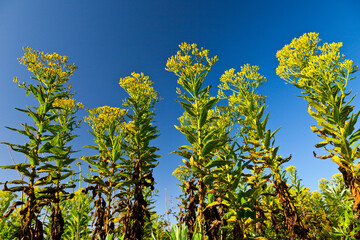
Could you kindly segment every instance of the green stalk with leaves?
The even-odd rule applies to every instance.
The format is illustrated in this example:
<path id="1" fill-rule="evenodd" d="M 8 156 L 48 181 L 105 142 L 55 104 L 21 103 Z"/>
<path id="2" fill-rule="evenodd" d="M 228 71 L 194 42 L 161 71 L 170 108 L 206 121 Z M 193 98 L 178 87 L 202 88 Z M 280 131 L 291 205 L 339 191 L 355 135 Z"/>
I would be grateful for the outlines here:
<path id="1" fill-rule="evenodd" d="M 125 193 L 127 189 L 124 185 L 124 170 L 122 166 L 122 159 L 124 152 L 125 122 L 124 118 L 126 110 L 106 106 L 88 110 L 88 117 L 85 117 L 85 122 L 91 126 L 93 132 L 90 132 L 94 137 L 95 146 L 86 146 L 98 151 L 98 155 L 82 157 L 83 160 L 90 164 L 90 169 L 97 174 L 88 178 L 84 178 L 84 181 L 94 185 L 87 188 L 93 190 L 93 196 L 98 198 L 94 201 L 95 209 L 94 217 L 95 225 L 93 233 L 93 239 L 101 238 L 103 239 L 109 234 L 113 234 L 115 229 L 116 212 L 120 211 L 119 201 L 121 200 L 121 195 Z"/>
<path id="2" fill-rule="evenodd" d="M 153 176 L 153 170 L 158 164 L 157 160 L 160 156 L 155 153 L 159 148 L 149 145 L 151 141 L 159 136 L 157 128 L 154 124 L 154 106 L 159 100 L 159 95 L 152 86 L 153 82 L 149 80 L 149 77 L 143 74 L 133 73 L 131 75 L 120 79 L 119 84 L 129 96 L 124 101 L 123 106 L 128 108 L 127 116 L 129 120 L 126 125 L 125 150 L 125 156 L 122 162 L 126 179 L 125 183 L 128 188 L 126 195 L 125 210 L 122 220 L 124 228 L 124 239 L 143 239 L 145 223 L 145 218 L 151 221 L 150 206 L 150 197 L 149 192 L 153 191 L 155 183 Z"/>
<path id="3" fill-rule="evenodd" d="M 208 191 L 208 186 L 212 183 L 205 184 L 205 179 L 210 173 L 209 167 L 205 167 L 212 162 L 217 150 L 227 142 L 227 134 L 222 134 L 221 129 L 217 128 L 210 129 L 209 126 L 217 120 L 218 116 L 210 115 L 211 111 L 219 99 L 210 96 L 210 90 L 211 86 L 202 86 L 205 78 L 217 60 L 217 57 L 209 58 L 209 51 L 202 48 L 198 49 L 196 44 L 181 43 L 179 52 L 167 60 L 166 70 L 174 73 L 178 78 L 178 83 L 182 88 L 177 90 L 180 100 L 177 100 L 185 110 L 184 114 L 180 119 L 180 126 L 175 126 L 179 131 L 185 135 L 190 145 L 181 146 L 179 151 L 173 151 L 186 159 L 184 161 L 186 167 L 190 169 L 192 178 L 183 183 L 188 186 L 185 190 L 189 193 L 193 192 L 192 199 L 189 200 L 195 204 L 187 205 L 196 209 L 186 209 L 190 212 L 198 211 L 197 220 L 201 226 L 211 226 L 208 223 L 209 219 L 206 215 Z M 193 233 L 195 225 L 189 226 L 189 237 Z M 207 235 L 214 237 L 209 229 L 205 229 Z"/>
<path id="4" fill-rule="evenodd" d="M 291 43 L 287 45 L 281 50 L 277 52 L 277 57 L 279 61 L 279 65 L 277 69 L 277 74 L 288 83 L 293 85 L 302 90 L 302 97 L 307 101 L 309 114 L 316 120 L 317 126 L 311 126 L 311 130 L 323 140 L 314 146 L 317 148 L 324 148 L 329 154 L 317 157 L 314 151 L 314 156 L 321 159 L 330 159 L 338 165 L 339 169 L 343 176 L 345 184 L 349 187 L 355 202 L 353 208 L 354 213 L 360 218 L 360 162 L 357 160 L 360 156 L 359 145 L 360 133 L 360 129 L 355 130 L 355 125 L 358 120 L 360 112 L 353 113 L 354 106 L 351 104 L 355 96 L 349 99 L 351 92 L 347 90 L 348 82 L 353 79 L 352 75 L 357 71 L 358 67 L 350 60 L 346 60 L 339 50 L 343 43 L 325 43 L 320 47 L 320 40 L 317 33 L 309 33 L 297 38 L 293 39 Z M 360 239 L 360 231 L 353 236 L 357 239 Z"/>
<path id="5" fill-rule="evenodd" d="M 50 227 L 52 239 L 60 239 L 63 231 L 63 221 L 60 209 L 60 202 L 72 196 L 64 190 L 72 186 L 63 182 L 74 172 L 70 169 L 70 165 L 75 159 L 71 158 L 72 146 L 68 146 L 69 142 L 77 136 L 72 133 L 79 123 L 75 119 L 74 114 L 82 107 L 81 103 L 76 104 L 72 98 L 71 86 L 65 86 L 77 67 L 73 64 L 68 64 L 68 57 L 59 55 L 55 53 L 49 55 L 26 47 L 24 56 L 18 60 L 33 74 L 32 80 L 36 80 L 36 84 L 20 82 L 15 78 L 15 82 L 26 91 L 26 95 L 32 94 L 38 102 L 38 106 L 28 106 L 24 109 L 16 109 L 27 114 L 33 122 L 20 124 L 24 129 L 8 128 L 28 137 L 28 142 L 22 145 L 18 144 L 6 143 L 12 150 L 22 153 L 29 159 L 29 163 L 25 162 L 7 166 L 2 166 L 3 169 L 14 169 L 29 179 L 28 181 L 20 180 L 9 181 L 4 184 L 4 191 L 21 192 L 26 196 L 26 202 L 19 201 L 16 205 L 24 205 L 20 211 L 21 221 L 21 228 L 19 234 L 19 239 L 43 239 L 43 224 L 37 217 L 44 206 L 51 207 Z M 7 184 L 14 184 L 15 186 L 9 188 Z"/>
<path id="6" fill-rule="evenodd" d="M 277 154 L 279 147 L 274 147 L 275 141 L 275 134 L 278 130 L 273 131 L 266 129 L 269 113 L 264 118 L 265 104 L 265 97 L 256 93 L 257 88 L 267 80 L 258 73 L 259 68 L 256 66 L 251 66 L 248 64 L 241 67 L 241 72 L 235 73 L 235 69 L 228 70 L 221 78 L 222 84 L 220 87 L 220 94 L 229 100 L 229 105 L 232 106 L 238 117 L 238 121 L 243 130 L 242 136 L 248 156 L 244 159 L 250 159 L 254 165 L 252 177 L 249 179 L 253 185 L 264 186 L 267 177 L 261 175 L 266 168 L 270 170 L 274 186 L 281 205 L 282 205 L 287 226 L 288 233 L 291 239 L 308 239 L 308 230 L 302 221 L 295 206 L 292 198 L 289 192 L 284 175 L 281 169 L 281 165 L 291 159 L 291 157 L 283 158 Z M 258 187 L 251 190 L 261 192 L 261 188 Z M 225 91 L 230 91 L 230 96 L 225 95 Z"/>

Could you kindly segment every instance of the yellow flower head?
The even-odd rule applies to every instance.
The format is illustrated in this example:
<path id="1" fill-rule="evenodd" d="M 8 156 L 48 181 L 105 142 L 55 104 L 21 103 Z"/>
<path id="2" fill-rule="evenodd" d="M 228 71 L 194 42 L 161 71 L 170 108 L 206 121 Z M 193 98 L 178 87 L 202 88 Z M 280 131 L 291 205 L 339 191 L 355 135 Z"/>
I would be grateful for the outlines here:
<path id="1" fill-rule="evenodd" d="M 300 87 L 310 87 L 316 85 L 323 85 L 322 82 L 325 81 L 328 83 L 333 84 L 339 79 L 338 76 L 344 73 L 353 71 L 358 66 L 354 66 L 352 60 L 343 60 L 344 56 L 340 54 L 339 50 L 342 46 L 342 42 L 336 43 L 325 43 L 321 46 L 318 46 L 320 40 L 317 33 L 309 33 L 297 38 L 293 39 L 289 45 L 285 45 L 282 50 L 278 51 L 276 55 L 279 61 L 279 65 L 276 70 L 276 73 L 283 79 L 291 83 L 295 83 Z"/>
<path id="2" fill-rule="evenodd" d="M 50 84 L 61 84 L 67 82 L 77 67 L 73 64 L 68 64 L 68 56 L 61 56 L 56 53 L 51 54 L 33 50 L 27 46 L 24 50 L 25 51 L 24 56 L 18 59 L 21 64 L 27 66 L 27 69 L 33 73 L 37 78 L 40 81 L 47 85 Z"/>
<path id="3" fill-rule="evenodd" d="M 101 107 L 99 107 L 95 109 L 89 110 L 87 110 L 89 115 L 87 115 L 89 116 L 84 118 L 84 121 L 92 127 L 94 132 L 104 132 L 108 130 L 111 126 L 119 127 L 123 125 L 124 119 L 123 119 L 126 113 L 126 110 L 113 107 L 105 106 Z"/>
<path id="4" fill-rule="evenodd" d="M 235 69 L 229 69 L 222 75 L 220 79 L 221 83 L 219 86 L 219 90 L 218 95 L 221 98 L 227 98 L 229 101 L 229 106 L 240 106 L 242 105 L 251 98 L 255 98 L 256 102 L 261 105 L 265 98 L 264 96 L 256 94 L 255 92 L 259 85 L 260 85 L 267 81 L 267 79 L 259 73 L 259 66 L 252 66 L 248 64 L 244 64 L 241 68 L 239 72 L 235 73 Z M 232 91 L 232 95 L 228 96 L 224 93 L 228 90 Z"/>
<path id="5" fill-rule="evenodd" d="M 315 199 L 315 201 L 320 201 L 322 197 L 321 198 L 321 193 L 317 191 L 312 191 L 311 194 L 313 199 Z"/>
<path id="6" fill-rule="evenodd" d="M 326 189 L 327 188 L 329 183 L 327 179 L 323 178 L 322 177 L 319 181 L 319 188 L 322 189 Z"/>
<path id="7" fill-rule="evenodd" d="M 315 53 L 317 49 L 317 45 L 320 41 L 317 33 L 308 33 L 298 38 L 294 38 L 290 44 L 283 47 L 283 49 L 278 51 L 276 55 L 279 61 L 279 65 L 277 69 L 276 68 L 276 73 L 283 79 L 288 79 L 292 76 L 300 71 L 306 66 L 309 59 Z"/>
<path id="8" fill-rule="evenodd" d="M 281 50 L 276 53 L 276 56 L 279 61 L 279 65 L 276 70 L 276 74 L 280 76 L 283 79 L 288 79 L 292 76 L 300 71 L 306 66 L 309 59 L 315 53 L 317 49 L 317 45 L 320 41 L 318 33 L 309 33 L 301 36 L 301 37 L 293 39 L 290 44 L 284 46 Z"/>
<path id="9" fill-rule="evenodd" d="M 286 169 L 286 171 L 291 173 L 295 171 L 296 170 L 295 166 L 288 166 Z"/>
<path id="10" fill-rule="evenodd" d="M 177 54 L 169 58 L 166 65 L 166 70 L 174 73 L 181 78 L 188 78 L 188 79 L 196 77 L 203 73 L 204 71 L 208 72 L 215 63 L 217 61 L 217 57 L 209 58 L 209 50 L 207 50 L 202 48 L 198 49 L 196 43 L 190 44 L 184 42 L 179 45 L 180 51 L 177 52 Z"/>
<path id="11" fill-rule="evenodd" d="M 343 177 L 341 173 L 337 173 L 333 175 L 331 179 L 331 181 L 338 183 L 342 182 L 343 181 Z"/>
<path id="12" fill-rule="evenodd" d="M 120 78 L 119 85 L 128 93 L 131 98 L 139 99 L 140 98 L 148 98 L 153 99 L 157 101 L 159 97 L 159 95 L 154 89 L 152 86 L 153 82 L 149 80 L 149 77 L 144 75 L 143 73 L 137 73 L 133 72 L 131 75 L 124 78 Z"/>
<path id="13" fill-rule="evenodd" d="M 77 109 L 82 108 L 84 107 L 82 103 L 80 102 L 79 102 L 75 104 L 75 99 L 68 98 L 64 98 L 60 99 L 57 98 L 53 103 L 54 108 L 55 107 L 58 107 L 68 111 L 72 111 L 77 108 Z"/>

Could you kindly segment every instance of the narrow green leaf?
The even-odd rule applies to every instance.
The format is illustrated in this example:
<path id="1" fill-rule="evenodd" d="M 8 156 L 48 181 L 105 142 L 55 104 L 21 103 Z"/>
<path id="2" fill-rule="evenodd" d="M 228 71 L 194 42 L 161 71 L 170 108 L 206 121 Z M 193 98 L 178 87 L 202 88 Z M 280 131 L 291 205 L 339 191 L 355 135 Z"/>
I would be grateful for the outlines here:
<path id="1" fill-rule="evenodd" d="M 316 148 L 320 148 L 326 146 L 328 143 L 328 141 L 324 141 L 317 143 L 315 146 Z"/>
<path id="2" fill-rule="evenodd" d="M 210 161 L 207 165 L 206 163 L 205 168 L 210 169 L 214 167 L 221 167 L 225 165 L 227 165 L 231 163 L 230 161 L 220 160 L 212 160 L 214 161 Z"/>
<path id="3" fill-rule="evenodd" d="M 186 150 L 183 150 L 179 151 L 174 151 L 170 153 L 175 153 L 187 159 L 191 159 L 190 158 L 192 155 L 192 153 Z"/>
<path id="4" fill-rule="evenodd" d="M 201 111 L 200 116 L 198 119 L 198 127 L 200 128 L 204 127 L 203 126 L 206 122 L 207 117 L 208 113 L 208 112 L 205 108 Z"/>
<path id="5" fill-rule="evenodd" d="M 210 100 L 204 105 L 202 112 L 203 111 L 209 111 L 219 100 L 218 98 L 214 98 Z"/>
<path id="6" fill-rule="evenodd" d="M 217 146 L 219 141 L 217 140 L 210 140 L 209 142 L 205 143 L 205 144 L 201 152 L 203 157 L 204 156 L 205 156 L 214 150 Z"/>
<path id="7" fill-rule="evenodd" d="M 200 89 L 204 80 L 204 78 L 206 74 L 205 72 L 201 74 L 197 80 L 196 78 L 196 81 L 194 85 L 194 95 L 197 96 L 198 96 L 199 92 Z"/>
<path id="8" fill-rule="evenodd" d="M 351 147 L 354 143 L 356 143 L 360 138 L 360 129 L 359 129 L 354 133 L 353 133 L 349 139 L 349 143 Z"/>
<path id="9" fill-rule="evenodd" d="M 11 184 L 28 184 L 28 183 L 22 180 L 11 180 L 13 181 L 9 181 L 6 183 Z"/>
<path id="10" fill-rule="evenodd" d="M 270 130 L 267 130 L 266 132 L 264 144 L 265 144 L 265 148 L 268 149 L 270 145 Z"/>
<path id="11" fill-rule="evenodd" d="M 41 120 L 39 115 L 38 117 L 38 114 L 34 112 L 29 108 L 28 107 L 28 112 L 29 114 L 37 124 L 40 124 Z"/>

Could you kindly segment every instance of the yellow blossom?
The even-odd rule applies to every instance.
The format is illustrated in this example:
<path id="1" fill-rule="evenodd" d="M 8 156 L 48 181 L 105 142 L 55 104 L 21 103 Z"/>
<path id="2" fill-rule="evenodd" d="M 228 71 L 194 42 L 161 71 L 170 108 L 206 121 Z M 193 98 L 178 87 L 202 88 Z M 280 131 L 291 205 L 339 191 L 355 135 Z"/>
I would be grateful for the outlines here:
<path id="1" fill-rule="evenodd" d="M 295 166 L 288 166 L 286 169 L 287 172 L 294 172 L 295 170 Z"/>
<path id="2" fill-rule="evenodd" d="M 123 124 L 124 120 L 123 119 L 126 113 L 126 110 L 113 107 L 106 106 L 100 107 L 91 110 L 87 110 L 89 115 L 83 119 L 88 124 L 93 128 L 94 132 L 102 132 L 106 131 L 112 126 L 119 127 Z"/>
<path id="3" fill-rule="evenodd" d="M 41 82 L 46 85 L 53 84 L 61 84 L 67 82 L 77 67 L 73 64 L 68 64 L 68 56 L 61 56 L 56 53 L 51 54 L 33 50 L 27 46 L 24 50 L 25 51 L 24 56 L 18 59 L 21 64 L 27 66 L 27 69 L 33 73 L 37 78 Z"/>
<path id="4" fill-rule="evenodd" d="M 201 75 L 204 72 L 208 72 L 218 59 L 217 60 L 217 56 L 213 57 L 214 58 L 209 58 L 209 51 L 202 48 L 197 48 L 197 44 L 193 43 L 194 44 L 189 44 L 184 42 L 179 45 L 180 51 L 177 52 L 177 54 L 169 58 L 166 64 L 166 70 L 173 72 L 179 77 L 180 77 L 179 81 L 182 81 L 184 79 L 194 79 Z"/>
<path id="5" fill-rule="evenodd" d="M 250 99 L 247 98 L 255 98 L 257 104 L 261 104 L 265 98 L 264 96 L 255 93 L 255 89 L 260 85 L 265 82 L 266 82 L 266 78 L 259 73 L 259 66 L 253 66 L 246 64 L 241 67 L 239 72 L 235 73 L 235 69 L 233 68 L 226 71 L 224 73 L 220 78 L 221 84 L 219 85 L 219 89 L 218 96 L 221 98 L 227 98 L 229 101 L 229 106 L 240 106 L 246 104 L 244 103 Z M 231 89 L 232 95 L 228 96 L 224 92 Z M 252 94 L 243 94 L 247 92 Z"/>
<path id="6" fill-rule="evenodd" d="M 285 45 L 283 49 L 277 52 L 276 56 L 279 61 L 279 65 L 275 72 L 282 78 L 285 79 L 289 79 L 292 75 L 297 73 L 303 69 L 307 64 L 307 62 L 312 55 L 317 51 L 317 45 L 320 41 L 317 33 L 309 33 L 301 36 L 301 37 L 293 39 L 289 45 Z"/>
<path id="7" fill-rule="evenodd" d="M 82 108 L 84 107 L 82 103 L 80 102 L 79 102 L 75 104 L 75 99 L 68 98 L 64 98 L 60 99 L 57 98 L 53 103 L 54 108 L 55 107 L 58 107 L 66 110 L 71 111 L 76 108 Z"/>
<path id="8" fill-rule="evenodd" d="M 148 98 L 153 99 L 157 101 L 159 97 L 157 92 L 156 92 L 152 86 L 153 82 L 149 80 L 149 77 L 144 75 L 143 73 L 137 73 L 133 72 L 131 75 L 124 78 L 120 78 L 119 85 L 131 96 L 129 97 L 137 99 L 140 98 Z"/>

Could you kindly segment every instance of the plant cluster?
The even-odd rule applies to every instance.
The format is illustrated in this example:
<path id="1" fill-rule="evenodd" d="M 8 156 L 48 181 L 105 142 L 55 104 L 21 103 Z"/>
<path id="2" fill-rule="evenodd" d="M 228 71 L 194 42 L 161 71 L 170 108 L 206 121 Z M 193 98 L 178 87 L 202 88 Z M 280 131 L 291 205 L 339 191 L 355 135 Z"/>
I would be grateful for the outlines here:
<path id="1" fill-rule="evenodd" d="M 83 120 L 91 127 L 94 144 L 86 147 L 95 150 L 95 155 L 81 157 L 78 164 L 84 161 L 89 165 L 90 173 L 86 176 L 73 180 L 76 174 L 71 167 L 76 160 L 72 155 L 75 151 L 70 143 L 76 136 L 73 131 L 79 127 L 80 121 L 76 120 L 76 113 L 84 106 L 73 99 L 74 94 L 68 82 L 76 68 L 75 64 L 68 64 L 68 58 L 55 54 L 46 54 L 26 47 L 24 56 L 18 60 L 32 73 L 35 83 L 23 83 L 15 79 L 16 84 L 37 100 L 37 105 L 18 110 L 29 115 L 29 122 L 20 123 L 21 128 L 8 128 L 25 136 L 29 140 L 22 145 L 4 142 L 14 151 L 22 153 L 26 158 L 25 162 L 1 167 L 18 170 L 20 179 L 5 182 L 0 193 L 0 239 L 19 239 L 23 240 L 48 239 L 180 239 L 212 240 L 239 239 L 360 239 L 360 164 L 357 160 L 360 156 L 360 131 L 356 126 L 360 112 L 354 112 L 353 98 L 347 87 L 358 67 L 339 53 L 341 43 L 321 44 L 317 33 L 309 33 L 295 39 L 276 54 L 279 64 L 277 72 L 280 78 L 302 90 L 301 95 L 308 103 L 308 112 L 317 122 L 310 129 L 322 139 L 314 148 L 323 148 L 326 154 L 319 156 L 314 152 L 316 158 L 333 160 L 339 167 L 339 173 L 329 180 L 320 179 L 318 191 L 311 191 L 302 185 L 295 166 L 284 168 L 284 164 L 291 160 L 291 156 L 281 157 L 274 137 L 279 129 L 269 130 L 266 97 L 258 93 L 259 87 L 266 83 L 266 77 L 260 74 L 259 66 L 243 65 L 238 72 L 234 69 L 227 70 L 221 75 L 217 95 L 212 97 L 211 86 L 206 84 L 207 75 L 218 59 L 210 56 L 209 51 L 194 44 L 181 43 L 180 50 L 167 61 L 166 70 L 175 74 L 179 85 L 177 92 L 179 96 L 177 100 L 184 111 L 176 127 L 186 138 L 188 143 L 173 152 L 183 157 L 183 163 L 172 173 L 179 179 L 181 192 L 177 225 L 170 227 L 169 223 L 153 211 L 155 193 L 153 171 L 158 163 L 157 147 L 150 143 L 159 136 L 155 122 L 154 106 L 161 99 L 149 78 L 142 73 L 134 73 L 120 80 L 119 85 L 129 95 L 123 101 L 121 108 L 106 106 L 86 110 L 88 114 Z M 81 188 L 81 181 L 87 182 L 87 188 Z M 79 190 L 67 191 L 77 185 Z M 21 193 L 19 200 L 14 193 Z"/>

